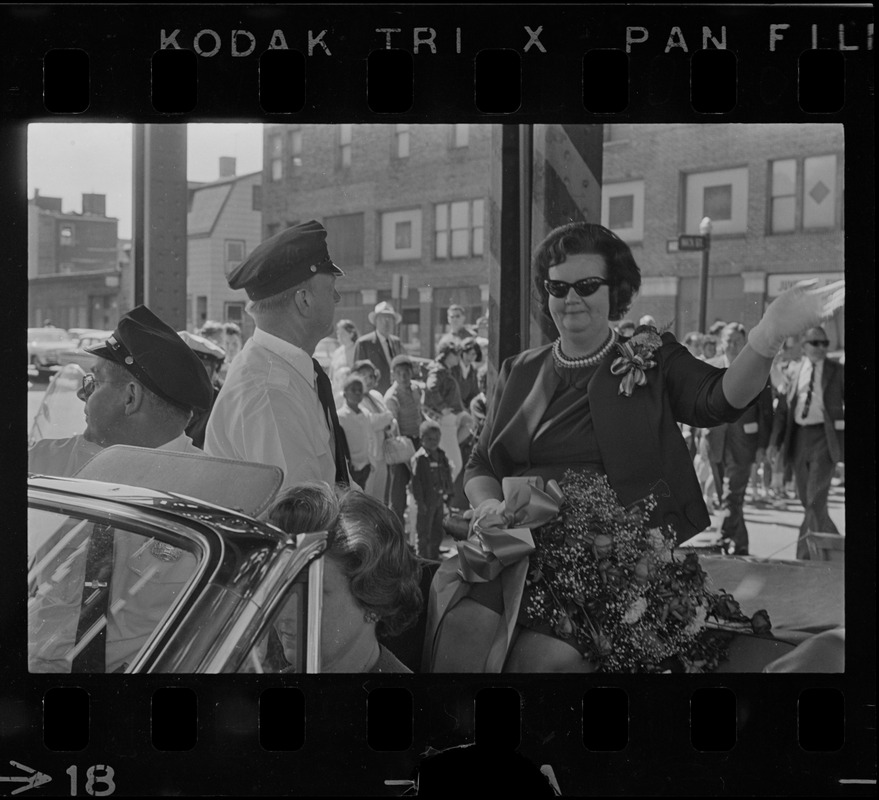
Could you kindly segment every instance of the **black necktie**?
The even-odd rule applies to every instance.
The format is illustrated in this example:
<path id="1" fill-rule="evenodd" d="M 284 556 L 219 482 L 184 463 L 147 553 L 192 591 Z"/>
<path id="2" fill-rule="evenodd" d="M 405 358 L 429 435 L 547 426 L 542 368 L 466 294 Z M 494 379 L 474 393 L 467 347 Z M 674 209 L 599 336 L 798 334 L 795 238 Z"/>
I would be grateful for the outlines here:
<path id="1" fill-rule="evenodd" d="M 72 661 L 72 671 L 78 673 L 104 673 L 106 669 L 106 641 L 107 613 L 113 564 L 114 529 L 104 524 L 95 522 L 87 550 L 84 583 L 80 613 L 75 642 L 77 646 L 92 629 L 94 625 L 101 625 Z"/>
<path id="2" fill-rule="evenodd" d="M 810 408 L 814 384 L 815 370 L 815 365 L 812 363 L 811 368 L 809 383 L 806 396 L 802 410 L 802 421 L 805 422 L 807 416 Z"/>
<path id="3" fill-rule="evenodd" d="M 347 464 L 349 457 L 349 451 L 344 432 L 339 422 L 333 398 L 332 383 L 316 359 L 313 359 L 316 378 L 318 397 L 327 417 L 328 423 L 333 433 L 335 448 L 334 454 L 335 466 L 335 482 L 348 486 L 349 480 Z"/>

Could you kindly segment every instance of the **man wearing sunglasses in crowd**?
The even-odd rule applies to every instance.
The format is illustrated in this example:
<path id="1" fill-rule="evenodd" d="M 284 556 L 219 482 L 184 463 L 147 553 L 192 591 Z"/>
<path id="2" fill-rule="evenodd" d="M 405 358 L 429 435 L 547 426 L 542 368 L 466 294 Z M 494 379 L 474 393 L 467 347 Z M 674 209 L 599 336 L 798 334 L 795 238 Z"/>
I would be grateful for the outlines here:
<path id="1" fill-rule="evenodd" d="M 823 327 L 812 327 L 806 333 L 803 340 L 803 358 L 792 374 L 789 389 L 779 400 L 770 441 L 769 455 L 772 459 L 780 452 L 784 460 L 792 465 L 798 493 L 805 510 L 797 547 L 796 558 L 809 559 L 806 536 L 809 532 L 838 534 L 838 530 L 829 515 L 827 505 L 829 491 L 836 464 L 844 460 L 844 366 L 827 357 L 829 341 Z"/>
<path id="2" fill-rule="evenodd" d="M 92 372 L 84 376 L 78 396 L 85 404 L 86 431 L 82 434 L 66 439 L 42 439 L 29 449 L 28 470 L 33 473 L 68 477 L 74 474 L 101 449 L 116 444 L 201 453 L 184 431 L 194 411 L 209 409 L 213 396 L 211 382 L 200 360 L 178 334 L 142 304 L 124 315 L 113 334 L 105 343 L 89 349 L 97 358 Z"/>

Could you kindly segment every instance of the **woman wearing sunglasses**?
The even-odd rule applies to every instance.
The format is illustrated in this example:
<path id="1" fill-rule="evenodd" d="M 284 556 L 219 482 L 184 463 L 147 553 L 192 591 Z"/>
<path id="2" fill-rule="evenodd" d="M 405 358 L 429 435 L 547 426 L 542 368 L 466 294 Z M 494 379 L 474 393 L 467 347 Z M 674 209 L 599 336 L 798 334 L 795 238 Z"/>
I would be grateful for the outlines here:
<path id="1" fill-rule="evenodd" d="M 474 509 L 474 528 L 479 531 L 479 519 L 503 509 L 502 479 L 512 476 L 533 476 L 562 483 L 568 469 L 603 474 L 625 507 L 653 495 L 658 503 L 651 513 L 651 524 L 672 527 L 679 543 L 707 528 L 710 522 L 691 459 L 677 423 L 704 428 L 737 419 L 766 385 L 772 360 L 787 335 L 807 329 L 843 303 L 841 283 L 819 291 L 800 285 L 778 297 L 749 337 L 750 343 L 728 369 L 718 369 L 695 357 L 670 334 L 639 326 L 632 338 L 620 338 L 611 324 L 625 316 L 642 279 L 629 247 L 611 231 L 597 224 L 572 223 L 553 230 L 534 252 L 532 267 L 534 285 L 552 344 L 532 349 L 506 360 L 500 370 L 484 427 L 465 472 L 465 491 Z M 447 645 L 441 669 L 452 671 L 483 671 L 489 644 L 505 605 L 499 580 L 470 583 L 467 596 L 445 618 Z M 548 620 L 529 617 L 527 584 L 503 670 L 514 672 L 592 671 L 594 667 L 575 636 L 561 636 Z M 451 654 L 454 627 L 468 643 Z M 536 552 L 531 554 L 532 568 L 542 545 L 535 534 Z"/>

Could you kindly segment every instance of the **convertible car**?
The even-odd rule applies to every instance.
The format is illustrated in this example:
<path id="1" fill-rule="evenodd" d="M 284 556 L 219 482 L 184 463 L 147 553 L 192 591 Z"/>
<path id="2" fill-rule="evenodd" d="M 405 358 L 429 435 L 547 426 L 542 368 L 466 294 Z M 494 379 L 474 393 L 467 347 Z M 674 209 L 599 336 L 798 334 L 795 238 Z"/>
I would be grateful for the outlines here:
<path id="1" fill-rule="evenodd" d="M 280 473 L 276 468 L 203 458 L 198 482 L 223 488 L 224 507 L 167 489 L 175 483 L 203 496 L 210 493 L 193 489 L 191 460 L 181 454 L 149 451 L 150 459 L 139 458 L 138 448 L 114 447 L 104 451 L 84 468 L 84 475 L 134 482 L 139 486 L 81 478 L 30 477 L 28 484 L 28 664 L 30 672 L 68 672 L 72 671 L 210 673 L 319 672 L 319 641 L 325 532 L 291 536 L 257 519 L 279 486 Z M 96 578 L 90 563 L 98 536 L 109 531 L 114 540 L 111 562 Z M 94 641 L 104 643 L 107 660 L 96 667 L 86 658 Z"/>

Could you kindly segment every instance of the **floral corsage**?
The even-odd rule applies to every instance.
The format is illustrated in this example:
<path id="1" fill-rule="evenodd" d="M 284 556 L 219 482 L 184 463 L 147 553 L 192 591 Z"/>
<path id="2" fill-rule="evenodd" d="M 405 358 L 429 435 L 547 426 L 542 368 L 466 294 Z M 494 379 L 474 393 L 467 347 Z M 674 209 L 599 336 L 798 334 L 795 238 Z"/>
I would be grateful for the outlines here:
<path id="1" fill-rule="evenodd" d="M 682 559 L 676 556 L 673 531 L 648 526 L 648 517 L 656 502 L 652 496 L 626 509 L 603 475 L 568 470 L 560 486 L 565 497 L 557 517 L 539 529 L 539 546 L 532 559 L 528 582 L 530 589 L 524 613 L 530 618 L 550 627 L 554 635 L 575 645 L 604 672 L 710 672 L 725 658 L 733 633 L 767 633 L 771 627 L 766 611 L 757 611 L 751 619 L 743 614 L 736 600 L 727 592 L 711 590 L 695 552 Z"/>
<path id="2" fill-rule="evenodd" d="M 612 374 L 622 376 L 619 393 L 627 396 L 631 396 L 634 386 L 644 386 L 647 382 L 646 371 L 655 367 L 654 353 L 662 346 L 662 339 L 656 329 L 651 326 L 642 325 L 638 327 L 632 337 L 627 340 L 618 342 L 617 347 L 621 354 L 612 362 L 611 369 Z"/>

